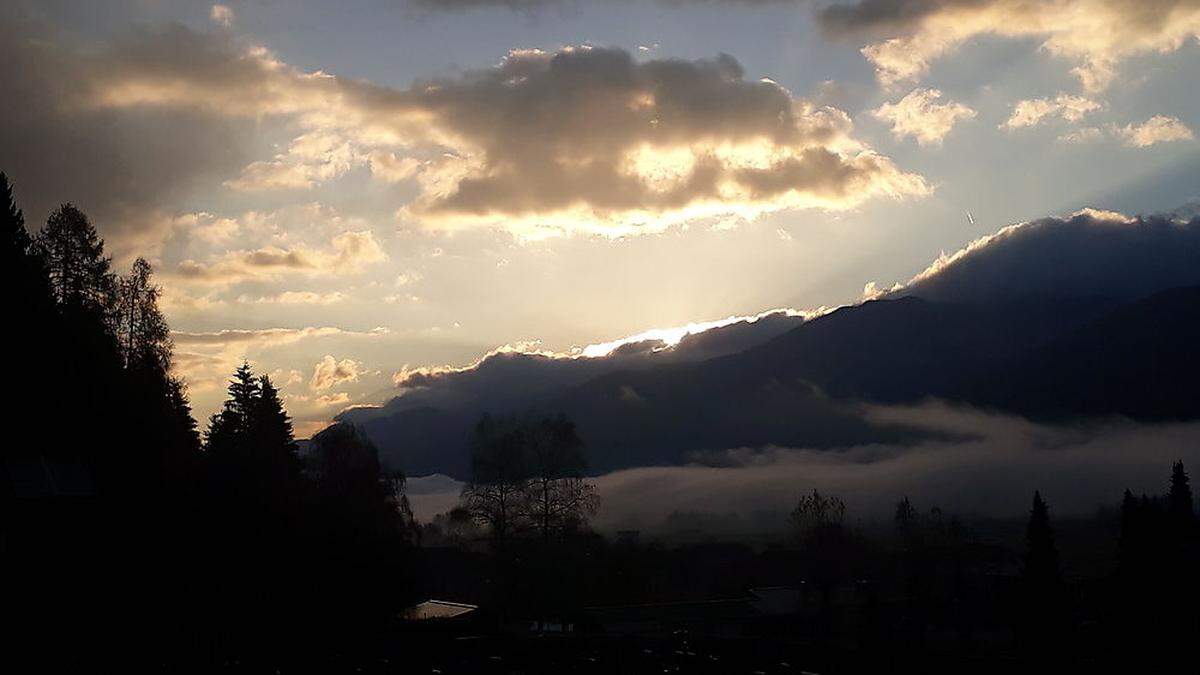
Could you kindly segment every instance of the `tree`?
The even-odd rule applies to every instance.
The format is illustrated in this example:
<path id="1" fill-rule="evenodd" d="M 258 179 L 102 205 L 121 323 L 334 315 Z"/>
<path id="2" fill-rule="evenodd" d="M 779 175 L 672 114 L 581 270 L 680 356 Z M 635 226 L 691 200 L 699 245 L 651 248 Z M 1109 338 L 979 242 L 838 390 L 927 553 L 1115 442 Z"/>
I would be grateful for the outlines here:
<path id="1" fill-rule="evenodd" d="M 401 473 L 385 471 L 381 465 L 376 446 L 351 424 L 342 422 L 329 427 L 312 437 L 311 472 L 317 495 L 325 504 L 325 509 L 339 513 L 343 517 L 342 528 L 346 530 L 365 530 L 380 536 L 397 536 L 410 543 L 414 538 L 416 526 L 407 497 L 404 492 L 405 476 Z"/>
<path id="2" fill-rule="evenodd" d="M 461 496 L 462 504 L 480 524 L 488 528 L 496 549 L 504 550 L 513 532 L 521 526 L 521 509 L 524 493 L 524 481 L 529 476 L 523 437 L 513 418 L 496 420 L 486 413 L 476 425 L 472 437 L 471 480 L 464 486 Z"/>
<path id="3" fill-rule="evenodd" d="M 1174 527 L 1186 532 L 1191 529 L 1195 519 L 1193 498 L 1189 483 L 1189 478 L 1182 461 L 1176 461 L 1173 465 L 1169 491 L 1167 497 L 1167 511 Z"/>
<path id="4" fill-rule="evenodd" d="M 581 441 L 572 422 L 560 415 L 556 417 L 514 416 L 495 418 L 485 414 L 476 426 L 472 438 L 472 476 L 462 493 L 462 504 L 478 522 L 490 530 L 495 548 L 503 551 L 512 536 L 527 528 L 536 531 L 543 542 L 548 542 L 557 534 L 578 528 L 596 511 L 598 501 L 593 488 L 583 477 L 586 461 Z"/>
<path id="5" fill-rule="evenodd" d="M 836 497 L 823 497 L 818 490 L 814 489 L 811 495 L 802 495 L 796 507 L 791 514 L 791 519 L 802 539 L 806 539 L 832 529 L 840 529 L 845 516 L 846 510 L 844 502 Z"/>
<path id="6" fill-rule="evenodd" d="M 49 323 L 49 310 L 53 306 L 49 296 L 49 287 L 43 262 L 26 227 L 23 213 L 16 203 L 12 186 L 6 174 L 0 171 L 0 265 L 6 278 L 4 288 L 11 298 L 11 306 L 24 310 L 20 315 L 32 322 L 35 329 L 46 329 L 50 326 L 38 326 L 38 323 Z"/>
<path id="7" fill-rule="evenodd" d="M 1144 543 L 1141 539 L 1142 529 L 1142 511 L 1138 501 L 1130 490 L 1126 489 L 1123 495 L 1120 520 L 1120 531 L 1118 545 L 1118 562 L 1120 574 L 1128 579 L 1137 573 L 1144 555 Z"/>
<path id="8" fill-rule="evenodd" d="M 791 520 L 796 530 L 804 556 L 804 571 L 814 587 L 820 591 L 823 611 L 832 611 L 832 596 L 833 588 L 847 579 L 852 572 L 850 568 L 856 561 L 859 552 L 853 549 L 855 543 L 843 527 L 846 510 L 844 502 L 839 497 L 822 495 L 815 488 L 811 494 L 801 496 L 791 515 Z"/>
<path id="9" fill-rule="evenodd" d="M 248 362 L 244 362 L 235 372 L 227 390 L 229 396 L 224 403 L 221 411 L 212 415 L 205 436 L 205 450 L 214 462 L 221 462 L 239 453 L 249 434 L 251 415 L 259 394 L 259 384 Z"/>
<path id="10" fill-rule="evenodd" d="M 110 259 L 104 255 L 104 243 L 84 213 L 68 203 L 62 205 L 51 214 L 45 226 L 36 238 L 36 246 L 45 261 L 52 295 L 66 314 L 87 317 L 104 325 L 109 325 L 116 292 L 115 278 L 110 269 Z"/>
<path id="11" fill-rule="evenodd" d="M 116 331 L 123 364 L 127 370 L 147 370 L 165 375 L 170 369 L 172 346 L 167 322 L 158 307 L 160 289 L 152 283 L 153 268 L 144 258 L 138 257 L 134 263 L 129 274 L 120 278 L 117 284 L 117 302 Z"/>
<path id="12" fill-rule="evenodd" d="M 1060 583 L 1059 555 L 1049 517 L 1048 507 L 1039 492 L 1035 492 L 1026 532 L 1027 548 L 1024 570 L 1024 576 L 1029 583 L 1036 587 L 1042 588 L 1056 586 Z"/>
<path id="13" fill-rule="evenodd" d="M 894 521 L 898 533 L 906 540 L 910 539 L 915 533 L 918 522 L 918 513 L 906 495 L 896 505 Z"/>
<path id="14" fill-rule="evenodd" d="M 284 408 L 278 392 L 268 376 L 264 375 L 258 379 L 258 395 L 251 407 L 249 426 L 251 442 L 261 452 L 271 468 L 272 477 L 280 485 L 284 485 L 294 480 L 299 474 L 298 446 L 295 441 L 291 419 Z"/>
<path id="15" fill-rule="evenodd" d="M 5 173 L 0 172 L 0 249 L 3 253 L 5 262 L 11 264 L 18 257 L 27 254 L 32 244 L 32 240 L 25 227 L 23 212 L 17 207 L 13 192 L 13 187 Z"/>
<path id="16" fill-rule="evenodd" d="M 13 419 L 19 419 L 29 424 L 45 413 L 45 403 L 58 393 L 56 389 L 68 374 L 55 358 L 55 345 L 61 334 L 56 308 L 51 297 L 44 267 L 25 225 L 24 215 L 14 199 L 13 188 L 6 174 L 0 172 L 0 269 L 5 277 L 2 287 L 4 306 L 23 326 L 12 336 L 19 358 L 13 359 L 13 380 L 24 384 L 22 394 L 15 397 L 10 410 Z M 41 450 L 21 443 L 6 443 L 0 455 L 37 453 Z"/>
<path id="17" fill-rule="evenodd" d="M 205 440 L 205 449 L 219 483 L 244 495 L 268 502 L 275 508 L 285 508 L 293 495 L 300 472 L 299 458 L 291 421 L 273 384 L 267 376 L 257 377 L 248 363 L 244 362 L 236 371 L 228 387 L 229 396 L 220 412 L 212 416 Z"/>
<path id="18" fill-rule="evenodd" d="M 538 532 L 543 542 L 549 541 L 554 534 L 577 528 L 598 508 L 598 499 L 592 486 L 584 480 L 583 472 L 586 466 L 582 440 L 577 435 L 574 424 L 562 415 L 530 422 L 524 431 L 526 447 L 526 464 L 529 476 L 526 481 L 523 513 Z"/>

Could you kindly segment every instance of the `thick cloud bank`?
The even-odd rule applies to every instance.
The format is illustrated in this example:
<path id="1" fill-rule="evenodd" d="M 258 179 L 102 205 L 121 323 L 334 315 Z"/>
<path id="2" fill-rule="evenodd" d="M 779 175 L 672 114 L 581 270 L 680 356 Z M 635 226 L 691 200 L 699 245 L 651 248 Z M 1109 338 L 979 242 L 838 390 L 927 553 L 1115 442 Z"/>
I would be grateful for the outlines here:
<path id="1" fill-rule="evenodd" d="M 394 374 L 394 383 L 401 393 L 381 409 L 359 409 L 346 413 L 350 419 L 360 422 L 391 412 L 428 406 L 450 409 L 488 410 L 520 408 L 531 405 L 544 392 L 577 385 L 603 374 L 619 370 L 638 370 L 665 364 L 695 362 L 743 351 L 780 335 L 803 323 L 806 317 L 790 310 L 777 310 L 750 317 L 739 317 L 682 328 L 693 332 L 681 334 L 676 330 L 651 331 L 641 336 L 582 349 L 577 354 L 562 354 L 539 350 L 536 344 L 509 345 L 492 351 L 474 363 L 463 367 L 403 368 Z"/>
<path id="2" fill-rule="evenodd" d="M 10 171 L 33 214 L 47 208 L 62 192 L 81 200 L 103 226 L 135 211 L 141 220 L 125 226 L 152 240 L 170 223 L 167 205 L 201 185 L 241 192 L 305 191 L 361 168 L 382 183 L 413 182 L 417 198 L 400 209 L 399 217 L 437 229 L 487 223 L 531 237 L 578 231 L 615 235 L 652 231 L 698 217 L 754 217 L 765 212 L 799 208 L 848 209 L 875 197 L 921 196 L 931 189 L 920 176 L 906 172 L 853 136 L 853 125 L 846 112 L 800 99 L 772 81 L 748 76 L 735 58 L 724 54 L 700 60 L 639 60 L 623 49 L 576 46 L 553 51 L 513 50 L 492 66 L 394 88 L 293 67 L 264 47 L 219 28 L 202 33 L 178 24 L 140 28 L 89 51 L 74 48 L 69 37 L 16 22 L 0 32 L 0 57 L 13 66 L 0 71 L 0 87 L 22 103 L 0 131 L 0 152 L 14 164 Z M 273 157 L 246 157 L 271 134 L 291 138 Z"/>
<path id="3" fill-rule="evenodd" d="M 897 500 L 906 495 L 926 509 L 937 504 L 948 512 L 980 516 L 1013 517 L 1026 513 L 1032 490 L 1041 490 L 1059 516 L 1087 515 L 1118 502 L 1124 489 L 1154 494 L 1164 492 L 1171 463 L 1179 458 L 1191 467 L 1200 466 L 1200 424 L 1140 425 L 1115 420 L 1068 426 L 1039 425 L 1023 419 L 930 403 L 914 407 L 872 407 L 865 414 L 879 423 L 909 425 L 960 440 L 927 441 L 913 446 L 872 445 L 849 447 L 837 451 L 776 448 L 738 449 L 706 455 L 690 466 L 634 468 L 603 475 L 595 480 L 603 502 L 596 524 L 603 529 L 659 530 L 687 514 L 708 514 L 728 526 L 749 528 L 785 528 L 787 515 L 800 494 L 814 489 L 843 498 L 852 519 L 889 520 Z M 426 519 L 453 504 L 459 486 L 441 479 L 417 479 L 412 500 L 418 515 Z"/>
<path id="4" fill-rule="evenodd" d="M 1042 219 L 1006 227 L 934 262 L 898 293 L 932 300 L 978 304 L 1052 297 L 1091 297 L 1122 301 L 1136 299 L 1164 289 L 1200 284 L 1200 217 L 1187 220 L 1165 216 L 1129 217 L 1113 212 L 1085 210 L 1069 217 Z"/>

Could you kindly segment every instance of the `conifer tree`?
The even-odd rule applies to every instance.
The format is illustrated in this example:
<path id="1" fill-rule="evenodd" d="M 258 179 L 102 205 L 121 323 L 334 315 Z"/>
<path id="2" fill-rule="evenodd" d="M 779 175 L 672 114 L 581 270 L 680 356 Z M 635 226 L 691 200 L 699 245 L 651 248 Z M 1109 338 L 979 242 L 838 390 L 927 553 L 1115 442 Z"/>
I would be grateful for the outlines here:
<path id="1" fill-rule="evenodd" d="M 284 408 L 277 389 L 268 376 L 264 375 L 258 379 L 258 394 L 252 405 L 249 420 L 250 437 L 255 451 L 263 454 L 263 460 L 267 463 L 269 475 L 279 482 L 291 481 L 299 475 L 298 447 L 295 441 L 292 423 Z"/>
<path id="2" fill-rule="evenodd" d="M 228 396 L 221 411 L 212 415 L 205 436 L 205 449 L 212 461 L 219 467 L 234 459 L 242 451 L 248 437 L 251 414 L 255 407 L 259 391 L 259 383 L 247 361 L 243 363 L 235 372 L 227 388 Z"/>
<path id="3" fill-rule="evenodd" d="M 1057 585 L 1060 580 L 1059 557 L 1049 517 L 1048 506 L 1039 493 L 1035 491 L 1032 507 L 1026 533 L 1027 549 L 1024 572 L 1027 581 L 1036 586 L 1044 587 Z"/>
<path id="4" fill-rule="evenodd" d="M 14 360 L 13 380 L 23 383 L 22 395 L 15 397 L 11 415 L 27 424 L 36 422 L 37 416 L 44 414 L 43 403 L 50 400 L 65 373 L 54 357 L 54 345 L 61 335 L 56 308 L 51 297 L 44 267 L 25 224 L 24 215 L 15 200 L 12 186 L 6 174 L 0 172 L 0 269 L 3 275 L 2 295 L 4 306 L 22 322 L 22 330 L 13 335 L 20 357 Z M 2 454 L 36 452 L 37 448 L 19 443 L 6 443 Z"/>
<path id="5" fill-rule="evenodd" d="M 62 205 L 51 214 L 46 225 L 36 238 L 36 245 L 46 264 L 52 295 L 66 314 L 87 317 L 107 326 L 111 320 L 116 292 L 115 278 L 111 270 L 111 259 L 104 255 L 104 243 L 85 214 L 69 203 Z"/>
<path id="6" fill-rule="evenodd" d="M 1173 464 L 1169 491 L 1167 497 L 1167 508 L 1169 516 L 1176 527 L 1189 528 L 1193 523 L 1195 518 L 1192 493 L 1190 487 L 1188 474 L 1185 469 L 1182 461 L 1178 461 Z"/>
<path id="7" fill-rule="evenodd" d="M 0 250 L 4 256 L 5 262 L 11 262 L 19 256 L 25 255 L 31 247 L 32 240 L 25 226 L 23 212 L 17 207 L 13 192 L 13 187 L 5 173 L 0 172 Z"/>

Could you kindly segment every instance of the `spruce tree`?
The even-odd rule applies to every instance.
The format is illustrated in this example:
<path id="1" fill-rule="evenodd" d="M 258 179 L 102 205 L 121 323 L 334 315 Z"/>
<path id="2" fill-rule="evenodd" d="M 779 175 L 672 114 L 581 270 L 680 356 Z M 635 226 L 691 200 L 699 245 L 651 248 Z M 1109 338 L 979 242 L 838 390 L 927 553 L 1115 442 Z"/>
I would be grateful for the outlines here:
<path id="1" fill-rule="evenodd" d="M 299 473 L 298 447 L 295 441 L 291 420 L 284 408 L 277 389 L 268 376 L 264 375 L 258 379 L 258 395 L 251 409 L 249 425 L 254 451 L 262 454 L 262 460 L 266 463 L 269 476 L 282 484 L 294 480 Z"/>
<path id="2" fill-rule="evenodd" d="M 13 187 L 5 173 L 0 172 L 0 255 L 2 255 L 6 270 L 14 270 L 16 265 L 29 253 L 33 241 L 26 228 L 23 213 L 16 203 L 13 192 Z"/>
<path id="3" fill-rule="evenodd" d="M 1032 584 L 1039 587 L 1056 586 L 1060 581 L 1059 557 L 1049 517 L 1048 507 L 1039 492 L 1035 491 L 1032 507 L 1026 533 L 1027 549 L 1024 572 L 1026 579 Z"/>
<path id="4" fill-rule="evenodd" d="M 1182 461 L 1178 461 L 1173 464 L 1169 491 L 1167 497 L 1167 508 L 1169 516 L 1176 527 L 1189 528 L 1195 519 L 1192 493 L 1190 487 L 1188 474 L 1185 469 Z"/>
<path id="5" fill-rule="evenodd" d="M 248 362 L 244 362 L 235 372 L 227 388 L 228 396 L 221 411 L 212 415 L 205 435 L 204 448 L 210 460 L 210 466 L 216 473 L 216 481 L 227 483 L 235 478 L 235 464 L 245 451 L 250 429 L 250 417 L 256 405 L 259 392 L 259 383 Z"/>

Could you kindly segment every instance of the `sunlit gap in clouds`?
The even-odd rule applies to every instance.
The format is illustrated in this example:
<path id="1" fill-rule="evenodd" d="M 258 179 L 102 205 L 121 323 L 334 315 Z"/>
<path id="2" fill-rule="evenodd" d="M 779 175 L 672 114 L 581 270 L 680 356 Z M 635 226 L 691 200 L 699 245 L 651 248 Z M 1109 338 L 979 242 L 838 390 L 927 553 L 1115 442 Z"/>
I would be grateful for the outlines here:
<path id="1" fill-rule="evenodd" d="M 800 310 L 792 308 L 780 308 L 768 310 L 754 315 L 731 316 L 721 319 L 702 322 L 691 322 L 685 325 L 666 328 L 655 328 L 612 341 L 587 345 L 578 351 L 578 356 L 591 358 L 607 356 L 620 347 L 624 345 L 650 341 L 660 341 L 664 344 L 657 349 L 671 348 L 679 344 L 685 337 L 738 323 L 753 323 L 764 317 L 779 314 L 787 316 L 799 316 L 807 320 L 826 314 L 833 309 L 822 306 L 811 310 Z"/>

